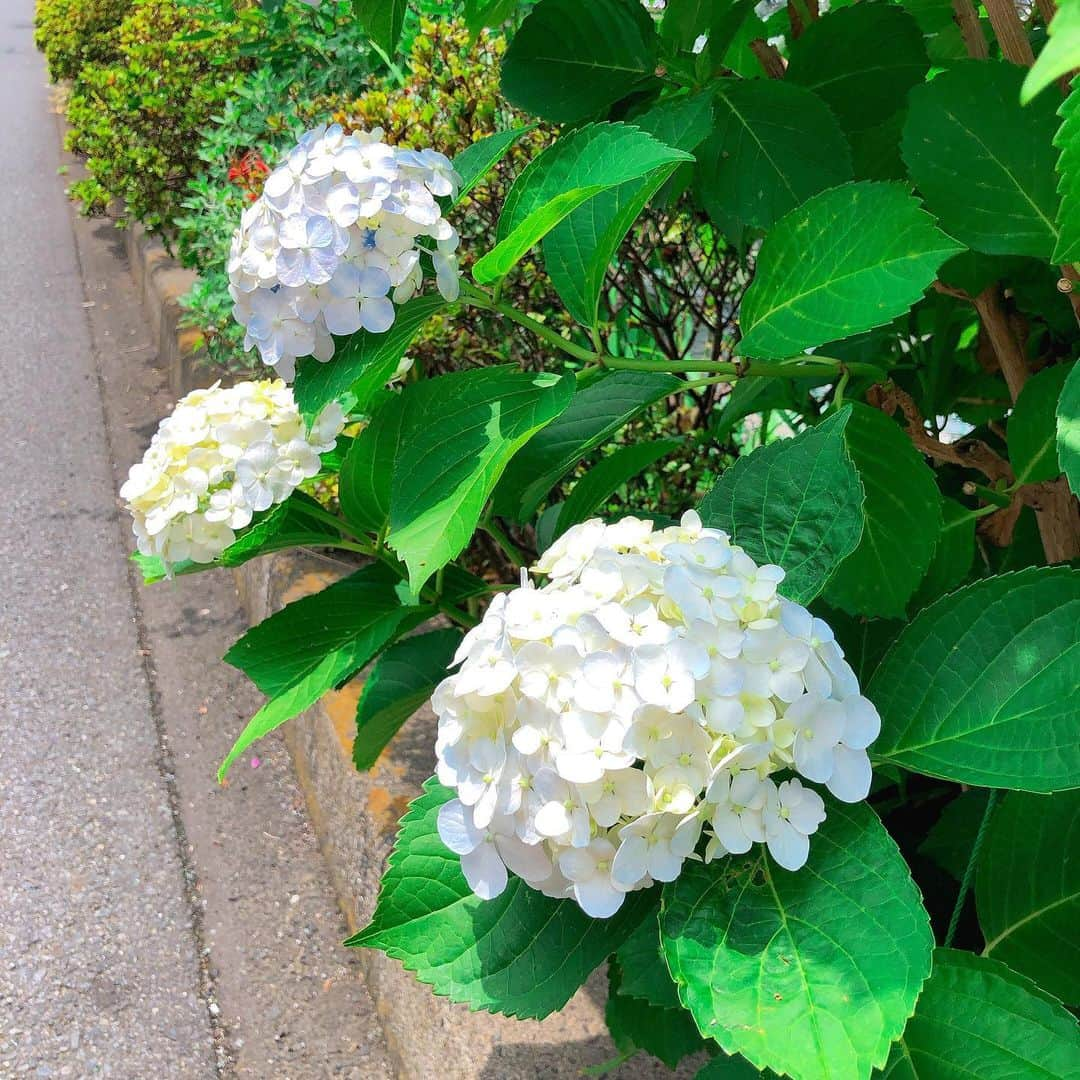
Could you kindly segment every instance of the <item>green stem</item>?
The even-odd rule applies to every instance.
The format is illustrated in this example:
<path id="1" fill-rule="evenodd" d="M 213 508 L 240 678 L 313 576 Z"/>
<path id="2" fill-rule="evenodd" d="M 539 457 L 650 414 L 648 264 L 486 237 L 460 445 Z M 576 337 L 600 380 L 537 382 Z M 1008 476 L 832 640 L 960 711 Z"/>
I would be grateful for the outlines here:
<path id="1" fill-rule="evenodd" d="M 955 937 L 963 908 L 973 880 L 981 849 L 985 839 L 998 794 L 997 789 L 989 789 L 987 801 L 962 880 L 943 944 L 946 948 L 951 946 Z"/>
<path id="2" fill-rule="evenodd" d="M 836 410 L 842 409 L 844 401 L 844 394 L 850 378 L 850 370 L 846 365 L 842 367 L 840 377 L 836 385 L 833 398 L 833 404 Z"/>
<path id="3" fill-rule="evenodd" d="M 990 504 L 996 509 L 1009 507 L 1012 501 L 1010 495 L 1005 492 L 996 490 L 977 483 L 970 483 L 970 493 L 979 497 L 985 502 Z M 968 485 L 964 485 L 966 491 Z"/>
<path id="4" fill-rule="evenodd" d="M 689 372 L 711 373 L 720 376 L 737 376 L 756 375 L 768 377 L 790 377 L 828 375 L 840 371 L 881 377 L 882 371 L 877 365 L 856 362 L 848 363 L 832 357 L 817 355 L 802 355 L 777 361 L 746 360 L 741 363 L 695 359 L 676 362 L 636 357 L 617 357 L 597 349 L 591 350 L 565 338 L 557 331 L 469 282 L 463 282 L 461 295 L 463 300 L 479 308 L 499 313 L 575 359 L 591 365 L 612 369 L 678 373 Z"/>
<path id="5" fill-rule="evenodd" d="M 524 566 L 526 561 L 519 550 L 511 540 L 506 532 L 490 517 L 486 517 L 481 523 L 481 527 L 489 534 L 509 560 L 517 567 Z"/>
<path id="6" fill-rule="evenodd" d="M 596 362 L 599 358 L 599 354 L 576 344 L 565 338 L 555 330 L 501 300 L 484 292 L 467 282 L 462 282 L 462 297 L 476 307 L 496 312 L 527 329 L 543 340 L 578 360 Z"/>
<path id="7" fill-rule="evenodd" d="M 356 535 L 349 528 L 346 522 L 317 503 L 312 504 L 298 500 L 292 505 L 296 511 L 331 525 L 339 531 L 352 536 Z"/>

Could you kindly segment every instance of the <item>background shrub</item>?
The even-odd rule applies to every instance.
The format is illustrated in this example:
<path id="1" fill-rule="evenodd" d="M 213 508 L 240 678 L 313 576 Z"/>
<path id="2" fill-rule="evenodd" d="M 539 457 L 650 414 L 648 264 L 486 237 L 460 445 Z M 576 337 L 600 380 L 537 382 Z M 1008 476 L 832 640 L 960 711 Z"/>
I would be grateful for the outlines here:
<path id="1" fill-rule="evenodd" d="M 197 134 L 234 90 L 239 73 L 254 62 L 240 51 L 245 27 L 240 20 L 222 20 L 218 6 L 197 0 L 135 0 L 118 30 L 116 58 L 112 61 L 84 65 L 70 98 L 68 148 L 85 156 L 90 177 L 72 185 L 71 192 L 88 214 L 104 213 L 112 199 L 123 199 L 127 214 L 141 221 L 154 233 L 167 229 L 179 208 L 182 191 L 198 169 Z"/>
<path id="2" fill-rule="evenodd" d="M 35 16 L 35 43 L 45 54 L 52 80 L 74 79 L 85 64 L 110 64 L 117 58 L 118 26 L 131 8 L 131 0 L 39 0 Z"/>

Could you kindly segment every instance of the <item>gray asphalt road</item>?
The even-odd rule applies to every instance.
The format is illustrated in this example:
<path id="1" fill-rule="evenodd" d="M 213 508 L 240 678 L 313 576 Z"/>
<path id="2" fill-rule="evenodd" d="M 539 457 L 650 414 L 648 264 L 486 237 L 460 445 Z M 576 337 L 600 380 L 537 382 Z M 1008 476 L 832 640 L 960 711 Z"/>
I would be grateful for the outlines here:
<path id="1" fill-rule="evenodd" d="M 344 929 L 281 742 L 265 740 L 256 770 L 247 756 L 228 789 L 214 784 L 214 768 L 259 697 L 218 657 L 243 628 L 229 576 L 212 574 L 147 591 L 135 587 L 127 566 L 128 524 L 117 510 L 116 485 L 170 404 L 115 232 L 109 224 L 72 220 L 57 171 L 62 159 L 43 62 L 32 48 L 32 0 L 8 0 L 0 11 L 0 66 L 5 94 L 0 121 L 0 254 L 0 589 L 0 1076 L 153 1078 L 391 1076 L 372 1002 L 349 955 L 340 946 Z"/>

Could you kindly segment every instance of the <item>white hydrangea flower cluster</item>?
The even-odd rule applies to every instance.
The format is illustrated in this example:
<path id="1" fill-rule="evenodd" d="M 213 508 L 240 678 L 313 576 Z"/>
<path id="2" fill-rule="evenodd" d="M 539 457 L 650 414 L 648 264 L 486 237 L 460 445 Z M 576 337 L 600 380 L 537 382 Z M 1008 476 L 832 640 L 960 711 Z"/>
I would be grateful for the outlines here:
<path id="1" fill-rule="evenodd" d="M 290 388 L 283 381 L 266 379 L 223 388 L 219 384 L 187 394 L 161 423 L 141 461 L 133 465 L 120 493 L 133 517 L 133 527 L 140 553 L 159 556 L 168 571 L 181 561 L 212 562 L 236 539 L 236 531 L 251 523 L 253 515 L 285 500 L 304 481 L 320 471 L 320 456 L 333 448 L 345 422 L 340 404 L 328 404 L 307 433 Z"/>
<path id="2" fill-rule="evenodd" d="M 824 784 L 839 800 L 858 802 L 870 792 L 871 768 L 867 751 L 881 724 L 826 623 L 776 593 L 784 573 L 778 566 L 761 565 L 690 511 L 677 526 L 654 531 L 652 522 L 628 517 L 611 526 L 595 519 L 567 530 L 533 569 L 550 577 L 541 589 L 527 585 L 496 597 L 479 626 L 469 632 L 455 658 L 461 669 L 439 684 L 432 701 L 439 718 L 437 777 L 457 795 L 440 809 L 438 828 L 476 894 L 489 899 L 505 889 L 508 869 L 549 896 L 572 896 L 590 916 L 607 917 L 619 909 L 627 892 L 675 878 L 707 829 L 706 861 L 764 844 L 779 865 L 796 871 L 808 858 L 809 838 L 826 817 L 822 797 L 797 777 Z"/>
<path id="3" fill-rule="evenodd" d="M 386 145 L 382 129 L 345 134 L 340 124 L 308 131 L 265 181 L 262 196 L 244 211 L 240 227 L 234 235 L 228 265 L 234 317 L 246 329 L 244 349 L 257 348 L 263 362 L 291 381 L 297 358 L 310 355 L 327 362 L 334 353 L 333 335 L 348 335 L 362 328 L 378 334 L 387 331 L 395 320 L 395 307 L 411 299 L 422 287 L 421 252 L 430 252 L 440 293 L 449 301 L 459 296 L 458 234 L 443 216 L 437 197 L 456 195 L 461 180 L 446 157 L 431 148 L 418 151 Z"/>

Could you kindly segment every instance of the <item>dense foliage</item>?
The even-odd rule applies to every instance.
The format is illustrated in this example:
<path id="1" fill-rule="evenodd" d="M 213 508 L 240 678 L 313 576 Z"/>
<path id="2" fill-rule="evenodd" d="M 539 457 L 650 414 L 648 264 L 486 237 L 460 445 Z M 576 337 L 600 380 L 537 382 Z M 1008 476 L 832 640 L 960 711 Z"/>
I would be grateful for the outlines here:
<path id="1" fill-rule="evenodd" d="M 110 64 L 117 55 L 119 25 L 130 9 L 131 0 L 43 0 L 37 6 L 35 14 L 35 43 L 45 54 L 52 80 L 74 79 L 85 64 Z"/>
<path id="2" fill-rule="evenodd" d="M 350 944 L 381 949 L 451 1000 L 517 1017 L 543 1017 L 562 1007 L 598 965 L 609 964 L 608 1024 L 620 1053 L 650 1052 L 670 1066 L 698 1051 L 710 1055 L 699 1077 L 1073 1077 L 1080 1066 L 1075 966 L 1080 768 L 1080 365 L 1080 88 L 1080 5 L 1018 9 L 1008 0 L 759 7 L 742 0 L 544 0 L 532 5 L 469 0 L 464 20 L 502 60 L 491 136 L 452 139 L 469 76 L 421 45 L 402 93 L 379 87 L 338 119 L 384 122 L 388 141 L 323 126 L 244 165 L 234 184 L 246 208 L 227 271 L 255 342 L 316 343 L 275 398 L 299 430 L 277 435 L 269 417 L 169 418 L 169 440 L 184 438 L 185 469 L 149 454 L 132 488 L 147 581 L 200 569 L 183 547 L 224 513 L 240 513 L 220 566 L 289 546 L 326 546 L 359 556 L 355 573 L 254 626 L 226 655 L 268 696 L 230 751 L 221 775 L 257 740 L 372 664 L 358 705 L 355 763 L 367 769 L 429 695 L 439 719 L 432 778 L 404 817 L 372 922 Z M 357 3 L 358 23 L 396 68 L 418 25 L 404 3 Z M 335 512 L 276 477 L 308 478 L 337 407 L 346 426 L 317 474 L 340 482 Z M 437 319 L 448 335 L 401 389 L 392 381 L 426 325 Z M 614 520 L 647 496 L 651 518 Z M 360 324 L 325 347 L 319 329 Z M 164 528 L 183 542 L 154 547 Z"/>

